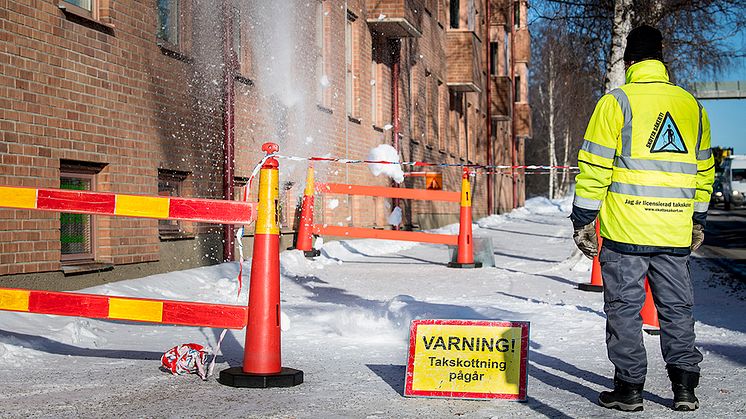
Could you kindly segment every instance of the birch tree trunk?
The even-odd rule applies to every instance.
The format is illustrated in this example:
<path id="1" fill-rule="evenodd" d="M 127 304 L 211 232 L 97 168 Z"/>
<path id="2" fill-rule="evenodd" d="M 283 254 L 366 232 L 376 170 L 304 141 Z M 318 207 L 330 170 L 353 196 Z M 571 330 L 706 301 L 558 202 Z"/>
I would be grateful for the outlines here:
<path id="1" fill-rule="evenodd" d="M 554 56 L 553 51 L 550 51 L 549 58 L 547 91 L 548 105 L 548 123 L 549 145 L 548 149 L 549 155 L 549 164 L 550 166 L 548 194 L 549 199 L 554 199 L 556 169 L 553 167 L 556 166 L 555 140 L 554 127 L 554 116 L 555 112 L 554 105 L 554 85 L 555 81 L 554 64 L 553 60 Z"/>
<path id="2" fill-rule="evenodd" d="M 607 66 L 607 75 L 605 88 L 607 92 L 624 84 L 625 78 L 625 72 L 623 56 L 626 45 L 626 36 L 631 30 L 633 15 L 633 0 L 615 0 L 614 5 L 614 16 L 612 29 L 611 50 Z"/>
<path id="3" fill-rule="evenodd" d="M 562 165 L 566 167 L 569 166 L 569 155 L 570 145 L 571 141 L 570 128 L 569 124 L 566 124 L 564 132 L 564 147 Z M 567 169 L 563 169 L 561 182 L 559 188 L 559 193 L 560 197 L 564 197 L 567 193 L 568 188 L 569 184 L 569 172 Z"/>

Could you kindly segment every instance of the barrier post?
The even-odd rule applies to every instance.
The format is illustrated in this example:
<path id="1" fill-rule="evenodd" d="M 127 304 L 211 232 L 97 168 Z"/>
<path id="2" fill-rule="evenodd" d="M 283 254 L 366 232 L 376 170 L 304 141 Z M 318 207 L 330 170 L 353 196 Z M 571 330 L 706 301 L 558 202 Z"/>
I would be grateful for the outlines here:
<path id="1" fill-rule="evenodd" d="M 457 258 L 456 262 L 449 262 L 448 266 L 454 268 L 478 268 L 482 267 L 482 262 L 474 262 L 473 249 L 472 224 L 471 185 L 469 178 L 469 172 L 468 168 L 463 168 L 461 191 L 461 200 L 458 241 Z"/>
<path id="2" fill-rule="evenodd" d="M 643 329 L 647 334 L 656 335 L 660 334 L 660 324 L 659 324 L 657 311 L 654 302 L 648 278 L 646 277 L 644 281 L 646 296 L 641 312 L 643 323 Z M 646 329 L 644 326 L 650 326 Z"/>
<path id="3" fill-rule="evenodd" d="M 598 253 L 593 259 L 591 275 L 591 283 L 582 283 L 578 285 L 578 289 L 585 291 L 596 292 L 603 292 L 603 286 L 600 262 Z M 602 246 L 603 240 L 600 234 L 600 227 L 598 218 L 595 223 L 597 241 L 599 254 Z"/>
<path id="4" fill-rule="evenodd" d="M 295 247 L 287 250 L 297 249 L 303 251 L 306 257 L 315 257 L 320 255 L 320 250 L 314 249 L 312 243 L 313 239 L 314 209 L 314 195 L 315 191 L 314 170 L 313 166 L 309 165 L 307 173 L 306 183 L 302 199 L 300 219 L 297 233 Z"/>
<path id="5" fill-rule="evenodd" d="M 260 174 L 258 211 L 255 232 L 249 294 L 248 319 L 244 349 L 243 366 L 229 368 L 220 372 L 219 382 L 234 387 L 264 388 L 271 387 L 289 387 L 301 384 L 303 380 L 303 371 L 281 367 L 279 241 L 278 209 L 279 197 L 279 162 L 274 158 L 268 158 L 261 169 Z M 270 155 L 280 150 L 275 143 L 265 143 L 261 149 Z"/>

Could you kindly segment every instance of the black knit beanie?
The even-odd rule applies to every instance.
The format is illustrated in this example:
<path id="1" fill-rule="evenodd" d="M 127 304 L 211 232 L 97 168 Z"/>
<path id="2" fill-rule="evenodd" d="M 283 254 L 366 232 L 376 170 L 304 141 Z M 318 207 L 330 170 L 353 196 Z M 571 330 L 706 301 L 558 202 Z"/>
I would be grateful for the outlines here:
<path id="1" fill-rule="evenodd" d="M 646 25 L 642 25 L 630 31 L 627 37 L 627 44 L 625 49 L 623 58 L 625 62 L 638 62 L 647 59 L 653 59 L 662 60 L 662 35 L 660 31 L 653 27 Z"/>

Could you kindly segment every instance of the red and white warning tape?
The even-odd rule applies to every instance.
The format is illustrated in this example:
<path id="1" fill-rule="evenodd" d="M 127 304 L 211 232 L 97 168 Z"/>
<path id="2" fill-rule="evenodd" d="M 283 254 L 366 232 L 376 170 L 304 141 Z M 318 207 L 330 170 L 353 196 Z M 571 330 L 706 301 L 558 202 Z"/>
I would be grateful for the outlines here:
<path id="1" fill-rule="evenodd" d="M 402 162 L 379 160 L 367 160 L 351 159 L 332 157 L 308 157 L 288 156 L 276 154 L 271 156 L 278 158 L 293 161 L 316 161 L 333 162 L 345 164 L 387 164 L 418 167 L 462 167 L 476 169 L 485 169 L 490 171 L 481 173 L 479 174 L 497 174 L 490 172 L 495 170 L 512 169 L 537 170 L 550 170 L 554 169 L 563 170 L 578 170 L 578 166 L 567 166 L 557 165 L 553 166 L 547 165 L 489 165 L 456 163 L 435 163 L 418 161 Z"/>

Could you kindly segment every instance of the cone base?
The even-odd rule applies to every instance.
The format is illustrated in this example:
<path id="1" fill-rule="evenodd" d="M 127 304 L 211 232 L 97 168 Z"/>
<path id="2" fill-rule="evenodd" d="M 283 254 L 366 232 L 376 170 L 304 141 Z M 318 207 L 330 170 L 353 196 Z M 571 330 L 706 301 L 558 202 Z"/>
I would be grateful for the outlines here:
<path id="1" fill-rule="evenodd" d="M 279 373 L 269 374 L 256 374 L 243 372 L 242 367 L 233 367 L 221 371 L 218 380 L 221 384 L 232 387 L 243 388 L 260 388 L 283 387 L 291 387 L 299 385 L 303 383 L 303 372 L 295 369 L 283 367 Z"/>
<path id="2" fill-rule="evenodd" d="M 585 291 L 592 292 L 603 292 L 603 285 L 598 285 L 590 283 L 580 283 L 582 284 L 578 284 L 578 289 Z"/>
<path id="3" fill-rule="evenodd" d="M 449 262 L 447 266 L 451 268 L 461 268 L 465 269 L 476 268 L 481 268 L 482 266 L 482 262 L 466 263 Z"/>
<path id="4" fill-rule="evenodd" d="M 652 328 L 645 328 L 644 326 L 643 330 L 648 334 L 651 335 L 656 336 L 660 335 L 660 329 L 651 327 Z"/>
<path id="5" fill-rule="evenodd" d="M 311 258 L 320 256 L 321 252 L 317 249 L 313 249 L 310 251 L 303 251 L 305 257 L 307 258 Z M 294 247 L 290 247 L 286 249 L 289 250 L 296 250 L 298 249 Z"/>

